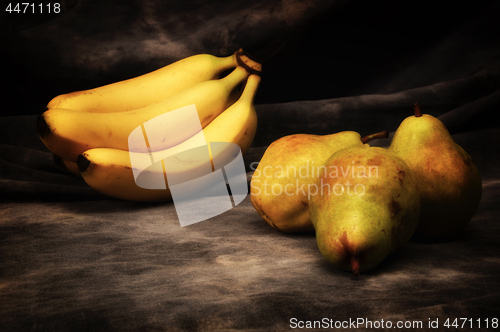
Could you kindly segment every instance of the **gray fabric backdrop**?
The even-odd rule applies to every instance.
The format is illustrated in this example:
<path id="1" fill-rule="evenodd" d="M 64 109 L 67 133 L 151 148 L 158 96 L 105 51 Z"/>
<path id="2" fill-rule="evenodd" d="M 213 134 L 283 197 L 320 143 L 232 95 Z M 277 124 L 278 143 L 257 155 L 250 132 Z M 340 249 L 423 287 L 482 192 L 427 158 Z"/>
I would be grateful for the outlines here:
<path id="1" fill-rule="evenodd" d="M 447 331 L 445 319 L 465 318 L 474 320 L 458 330 L 478 330 L 478 318 L 484 331 L 487 319 L 498 318 L 500 287 L 499 160 L 500 128 L 497 114 L 500 104 L 499 4 L 493 0 L 438 8 L 432 3 L 387 1 L 375 4 L 364 1 L 263 1 L 235 2 L 107 1 L 66 1 L 65 14 L 39 24 L 17 20 L 3 12 L 2 58 L 7 86 L 2 89 L 2 113 L 0 129 L 0 331 L 291 331 L 295 321 L 367 319 L 374 321 L 422 321 L 424 327 L 438 318 L 440 331 Z M 253 209 L 249 197 L 234 209 L 211 219 L 181 229 L 172 203 L 142 204 L 111 199 L 97 193 L 81 180 L 60 170 L 35 133 L 35 120 L 50 98 L 60 93 L 87 88 L 134 76 L 195 53 L 229 54 L 241 46 L 263 59 L 265 72 L 256 102 L 260 125 L 251 150 L 244 156 L 249 179 L 252 173 L 251 164 L 259 161 L 267 146 L 276 138 L 295 133 L 324 134 L 353 129 L 363 135 L 383 130 L 394 132 L 400 122 L 411 113 L 416 100 L 425 112 L 440 117 L 460 145 L 472 155 L 482 174 L 484 194 L 478 210 L 465 232 L 451 241 L 440 243 L 409 242 L 372 271 L 356 278 L 327 264 L 317 249 L 314 234 L 283 234 L 269 227 Z M 374 141 L 374 145 L 389 146 L 390 138 Z M 360 324 L 359 330 L 371 330 Z"/>

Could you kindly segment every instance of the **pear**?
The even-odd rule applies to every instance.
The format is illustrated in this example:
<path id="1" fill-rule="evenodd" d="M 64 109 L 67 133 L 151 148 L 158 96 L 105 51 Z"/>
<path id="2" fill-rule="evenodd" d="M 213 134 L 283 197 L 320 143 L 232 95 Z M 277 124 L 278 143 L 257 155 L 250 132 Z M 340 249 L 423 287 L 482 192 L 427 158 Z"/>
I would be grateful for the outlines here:
<path id="1" fill-rule="evenodd" d="M 322 255 L 337 268 L 358 274 L 376 267 L 390 254 L 409 240 L 416 229 L 420 210 L 420 197 L 415 180 L 408 166 L 403 160 L 384 148 L 365 146 L 347 148 L 334 153 L 325 163 L 325 167 L 317 181 L 317 185 L 320 189 L 317 195 L 311 195 L 309 201 L 310 215 L 316 234 L 317 245 Z"/>
<path id="2" fill-rule="evenodd" d="M 328 135 L 297 134 L 285 136 L 274 141 L 266 150 L 252 176 L 250 184 L 251 201 L 256 210 L 267 223 L 276 229 L 286 233 L 307 232 L 313 232 L 314 228 L 309 217 L 308 201 L 309 191 L 314 185 L 315 181 L 319 175 L 319 170 L 330 155 L 339 150 L 353 146 L 361 146 L 371 140 L 377 138 L 388 137 L 388 132 L 382 132 L 366 136 L 362 138 L 359 133 L 352 131 L 345 131 Z"/>
<path id="3" fill-rule="evenodd" d="M 480 174 L 470 155 L 455 143 L 446 127 L 439 119 L 427 114 L 422 114 L 419 105 L 415 104 L 414 110 L 416 114 L 406 118 L 400 125 L 395 133 L 389 149 L 406 161 L 417 179 L 422 201 L 422 208 L 419 223 L 415 234 L 416 238 L 434 241 L 452 237 L 463 231 L 469 223 L 478 207 L 482 194 L 482 184 Z"/>

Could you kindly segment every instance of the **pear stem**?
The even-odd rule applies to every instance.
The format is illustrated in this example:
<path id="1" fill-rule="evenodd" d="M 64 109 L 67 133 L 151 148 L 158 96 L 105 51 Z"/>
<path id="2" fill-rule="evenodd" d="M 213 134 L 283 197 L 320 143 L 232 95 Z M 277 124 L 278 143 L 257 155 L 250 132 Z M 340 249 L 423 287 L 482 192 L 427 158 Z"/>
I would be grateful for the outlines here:
<path id="1" fill-rule="evenodd" d="M 359 262 L 358 257 L 354 256 L 351 256 L 351 261 L 350 259 L 351 267 L 352 271 L 356 277 L 359 276 L 360 273 L 359 268 Z"/>
<path id="2" fill-rule="evenodd" d="M 374 139 L 384 138 L 388 138 L 389 136 L 389 131 L 383 131 L 381 132 L 380 132 L 368 135 L 362 138 L 361 139 L 362 143 L 365 144 L 369 142 Z"/>
<path id="3" fill-rule="evenodd" d="M 415 117 L 421 117 L 422 115 L 422 113 L 419 105 L 417 101 L 414 106 L 414 109 Z"/>

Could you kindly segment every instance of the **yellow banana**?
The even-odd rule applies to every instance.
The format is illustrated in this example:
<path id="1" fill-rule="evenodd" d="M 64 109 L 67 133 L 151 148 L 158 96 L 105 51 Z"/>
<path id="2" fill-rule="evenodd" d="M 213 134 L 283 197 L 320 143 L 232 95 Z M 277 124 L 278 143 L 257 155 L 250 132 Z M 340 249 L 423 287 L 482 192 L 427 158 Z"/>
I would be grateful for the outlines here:
<path id="1" fill-rule="evenodd" d="M 76 162 L 78 156 L 88 149 L 105 147 L 128 150 L 128 138 L 133 130 L 149 120 L 168 112 L 192 105 L 195 105 L 202 128 L 204 128 L 230 105 L 234 102 L 235 92 L 239 93 L 237 88 L 249 75 L 248 71 L 239 65 L 228 75 L 218 80 L 212 80 L 199 83 L 172 96 L 159 102 L 132 111 L 111 113 L 89 113 L 66 109 L 49 109 L 39 116 L 37 124 L 38 135 L 50 151 L 68 161 Z M 157 128 L 157 135 L 164 135 L 156 138 L 154 150 L 162 150 L 176 145 L 189 138 L 199 131 L 199 127 L 186 131 L 182 125 L 190 122 L 181 113 L 177 112 L 178 116 L 173 120 L 165 124 L 163 129 Z"/>
<path id="2" fill-rule="evenodd" d="M 218 57 L 207 54 L 199 54 L 188 57 L 146 74 L 130 79 L 83 91 L 78 91 L 60 95 L 54 98 L 48 103 L 47 109 L 62 108 L 88 112 L 122 112 L 137 109 L 158 102 L 198 83 L 219 78 L 220 74 L 226 70 L 237 67 L 239 51 L 228 57 Z"/>
<path id="3" fill-rule="evenodd" d="M 257 127 L 257 116 L 254 105 L 254 100 L 261 78 L 257 75 L 249 75 L 244 90 L 239 99 L 208 125 L 205 129 L 189 139 L 169 149 L 148 153 L 137 153 L 111 148 L 97 148 L 86 151 L 78 159 L 78 166 L 83 177 L 87 184 L 96 190 L 109 196 L 121 199 L 136 201 L 166 201 L 172 198 L 165 172 L 167 168 L 169 175 L 173 174 L 177 180 L 190 180 L 195 172 L 201 173 L 214 170 L 214 160 L 218 161 L 219 165 L 229 162 L 234 158 L 234 151 L 229 147 L 222 149 L 209 149 L 210 156 L 207 166 L 207 159 L 201 158 L 201 154 L 191 153 L 188 157 L 178 158 L 178 153 L 185 151 L 195 151 L 194 148 L 215 142 L 227 142 L 237 144 L 243 154 L 248 150 L 254 138 Z M 136 185 L 136 175 L 138 180 L 141 176 L 157 182 L 157 187 L 166 189 L 145 189 Z M 130 159 L 144 161 L 144 170 L 138 177 Z M 152 164 L 152 160 L 157 162 Z"/>

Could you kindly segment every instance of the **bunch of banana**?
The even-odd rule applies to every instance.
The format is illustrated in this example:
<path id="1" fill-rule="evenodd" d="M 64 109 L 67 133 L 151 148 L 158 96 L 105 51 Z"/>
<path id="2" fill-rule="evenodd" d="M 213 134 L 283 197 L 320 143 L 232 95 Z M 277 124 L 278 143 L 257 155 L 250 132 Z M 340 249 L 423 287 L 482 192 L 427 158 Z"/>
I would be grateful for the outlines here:
<path id="1" fill-rule="evenodd" d="M 100 192 L 113 197 L 129 200 L 140 201 L 162 201 L 171 199 L 170 190 L 154 189 L 143 189 L 136 184 L 132 168 L 130 154 L 142 154 L 138 152 L 132 152 L 111 148 L 93 148 L 79 156 L 77 164 L 83 178 L 90 186 Z M 180 144 L 169 149 L 149 153 L 142 153 L 144 156 L 132 156 L 136 160 L 150 159 L 159 160 L 168 160 L 171 164 L 175 159 L 165 158 L 199 146 L 199 135 L 204 136 L 209 147 L 211 142 L 228 142 L 238 144 L 243 154 L 247 151 L 253 140 L 257 127 L 257 117 L 253 102 L 260 80 L 260 76 L 252 74 L 248 78 L 243 92 L 239 99 L 216 118 L 201 132 Z M 189 160 L 177 160 L 177 165 L 167 165 L 177 173 L 176 177 L 183 177 L 178 173 L 191 174 L 198 168 L 203 167 L 204 160 L 193 155 Z M 165 164 L 155 168 L 147 169 L 151 173 L 145 175 L 151 178 L 165 179 L 164 172 Z M 209 151 L 211 162 L 216 158 L 215 153 L 220 156 L 231 157 L 224 151 Z"/>
<path id="2" fill-rule="evenodd" d="M 223 72 L 239 65 L 244 67 L 251 72 L 257 73 L 261 71 L 261 66 L 249 58 L 241 48 L 229 57 L 218 57 L 208 54 L 200 54 L 191 56 L 144 75 L 89 90 L 74 92 L 60 95 L 52 99 L 47 105 L 47 109 L 60 108 L 96 113 L 121 112 L 138 109 L 163 100 L 198 83 L 218 79 Z"/>
<path id="3" fill-rule="evenodd" d="M 205 54 L 192 56 L 142 76 L 85 91 L 80 91 L 58 96 L 50 101 L 45 112 L 38 117 L 37 124 L 38 135 L 49 150 L 53 152 L 55 161 L 58 165 L 83 178 L 91 187 L 112 197 L 140 201 L 159 201 L 171 198 L 167 185 L 166 190 L 143 189 L 136 185 L 129 153 L 146 155 L 150 161 L 154 155 L 165 157 L 191 148 L 200 142 L 200 137 L 204 136 L 207 142 L 228 142 L 238 144 L 244 154 L 255 136 L 257 119 L 253 102 L 260 80 L 261 65 L 250 58 L 241 48 L 231 56 L 222 58 Z M 148 146 L 147 151 L 129 152 L 128 139 L 132 131 L 149 120 L 161 115 L 194 104 L 201 124 L 202 131 L 187 131 L 183 125 L 187 120 L 179 116 L 173 118 L 155 138 L 155 150 Z M 179 167 L 178 172 L 190 172 L 196 163 Z M 230 73 L 221 78 L 221 74 L 231 69 Z M 244 84 L 243 93 L 240 87 Z"/>

